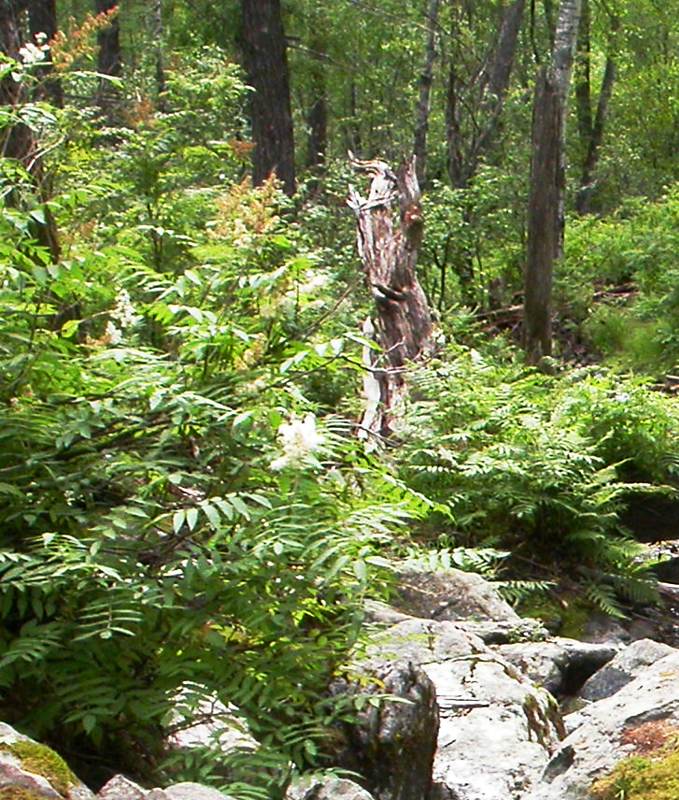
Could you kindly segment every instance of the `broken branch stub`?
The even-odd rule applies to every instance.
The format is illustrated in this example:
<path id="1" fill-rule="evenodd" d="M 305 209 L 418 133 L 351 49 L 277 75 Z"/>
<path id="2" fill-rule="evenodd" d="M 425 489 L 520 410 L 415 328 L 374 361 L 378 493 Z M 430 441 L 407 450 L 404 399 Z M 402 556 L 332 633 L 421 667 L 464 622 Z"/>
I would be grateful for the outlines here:
<path id="1" fill-rule="evenodd" d="M 395 172 L 383 161 L 360 161 L 350 153 L 350 161 L 355 170 L 371 175 L 371 185 L 366 199 L 351 185 L 347 203 L 356 215 L 358 252 L 362 262 L 366 284 L 375 299 L 377 316 L 375 337 L 382 351 L 371 355 L 370 379 L 378 383 L 380 401 L 379 413 L 375 413 L 374 404 L 371 413 L 364 418 L 362 428 L 384 436 L 391 433 L 394 416 L 405 395 L 405 365 L 432 352 L 433 324 L 427 300 L 417 278 L 415 268 L 423 231 L 423 219 L 414 157 Z M 374 398 L 376 387 L 368 394 Z"/>

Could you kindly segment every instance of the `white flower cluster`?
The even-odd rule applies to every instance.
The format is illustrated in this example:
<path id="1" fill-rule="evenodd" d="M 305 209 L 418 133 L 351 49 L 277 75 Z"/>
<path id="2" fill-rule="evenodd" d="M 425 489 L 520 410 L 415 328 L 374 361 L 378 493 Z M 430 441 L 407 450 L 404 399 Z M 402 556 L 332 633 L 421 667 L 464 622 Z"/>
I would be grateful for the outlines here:
<path id="1" fill-rule="evenodd" d="M 41 62 L 45 60 L 49 47 L 46 43 L 47 37 L 45 33 L 38 33 L 35 37 L 38 44 L 31 42 L 24 44 L 19 50 L 19 55 L 22 62 L 25 66 L 30 66 Z"/>
<path id="2" fill-rule="evenodd" d="M 292 466 L 300 466 L 304 464 L 305 460 L 317 450 L 322 443 L 323 437 L 317 429 L 315 416 L 310 413 L 302 419 L 293 419 L 288 423 L 282 424 L 277 432 L 284 454 L 272 462 L 271 469 L 279 470 Z"/>
<path id="3" fill-rule="evenodd" d="M 116 300 L 116 304 L 114 308 L 110 313 L 111 318 L 117 321 L 120 327 L 124 329 L 133 325 L 141 318 L 136 314 L 127 290 L 123 289 L 118 294 Z"/>
<path id="4" fill-rule="evenodd" d="M 109 320 L 106 325 L 104 335 L 104 337 L 107 343 L 115 346 L 122 342 L 122 334 L 121 330 L 114 325 L 114 323 Z"/>

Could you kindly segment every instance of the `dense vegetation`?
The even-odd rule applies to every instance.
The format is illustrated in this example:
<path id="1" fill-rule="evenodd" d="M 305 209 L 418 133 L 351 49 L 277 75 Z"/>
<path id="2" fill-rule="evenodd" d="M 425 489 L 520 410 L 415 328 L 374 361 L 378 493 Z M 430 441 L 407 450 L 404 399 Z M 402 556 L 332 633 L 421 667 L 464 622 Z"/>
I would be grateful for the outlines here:
<path id="1" fill-rule="evenodd" d="M 500 578 L 510 598 L 525 601 L 533 591 L 580 594 L 588 608 L 616 615 L 658 597 L 643 549 L 623 523 L 634 504 L 673 497 L 679 481 L 679 377 L 679 196 L 676 152 L 679 126 L 679 6 L 641 0 L 589 1 L 578 46 L 571 108 L 565 253 L 555 273 L 555 357 L 529 367 L 520 346 L 533 82 L 550 49 L 553 3 L 533 4 L 519 30 L 511 79 L 501 98 L 487 92 L 488 69 L 508 4 L 293 0 L 284 4 L 296 162 L 296 190 L 271 178 L 251 185 L 251 97 L 239 24 L 241 4 L 192 2 L 97 4 L 98 16 L 76 0 L 58 4 L 58 32 L 35 29 L 32 15 L 41 3 L 5 2 L 1 16 L 0 117 L 0 718 L 58 747 L 95 782 L 120 768 L 146 779 L 172 774 L 225 786 L 233 796 L 276 796 L 293 770 L 323 767 L 334 721 L 351 718 L 362 698 L 338 699 L 327 692 L 361 635 L 363 598 L 388 596 L 392 566 L 406 558 L 485 571 Z M 374 308 L 355 250 L 355 223 L 344 202 L 352 175 L 345 149 L 394 162 L 412 150 L 424 65 L 431 71 L 420 279 L 437 317 L 437 353 L 409 369 L 409 403 L 391 440 L 359 437 L 365 340 L 361 324 Z M 167 751 L 162 741 L 215 698 L 236 709 L 262 746 L 258 756 L 225 765 L 214 753 Z M 594 164 L 589 159 L 599 93 L 612 56 L 616 75 Z M 101 57 L 117 40 L 122 61 L 109 70 Z M 20 50 L 7 45 L 14 22 L 22 34 Z"/>

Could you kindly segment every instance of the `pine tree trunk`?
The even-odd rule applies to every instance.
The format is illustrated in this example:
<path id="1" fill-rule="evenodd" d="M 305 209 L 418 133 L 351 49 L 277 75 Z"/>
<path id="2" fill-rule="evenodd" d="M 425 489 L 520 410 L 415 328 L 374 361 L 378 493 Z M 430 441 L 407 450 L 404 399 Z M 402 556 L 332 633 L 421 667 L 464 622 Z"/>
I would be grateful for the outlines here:
<path id="1" fill-rule="evenodd" d="M 100 74 L 113 77 L 119 77 L 122 73 L 122 59 L 120 41 L 120 28 L 117 15 L 115 15 L 106 27 L 98 31 L 97 36 L 98 47 L 97 70 Z M 116 99 L 116 94 L 110 82 L 101 78 L 97 95 L 97 104 L 109 114 Z M 95 0 L 95 12 L 99 14 L 108 12 L 118 5 L 119 0 Z"/>
<path id="2" fill-rule="evenodd" d="M 258 186 L 274 172 L 282 182 L 286 193 L 293 196 L 295 189 L 294 142 L 286 45 L 281 13 L 280 0 L 242 0 L 242 38 L 245 66 L 249 83 L 255 90 L 251 97 L 251 112 L 252 130 L 255 147 L 253 155 L 253 181 Z"/>
<path id="3" fill-rule="evenodd" d="M 371 359 L 371 371 L 378 401 L 373 403 L 370 418 L 364 417 L 364 427 L 383 436 L 391 434 L 406 389 L 405 370 L 407 363 L 429 353 L 432 348 L 432 319 L 425 295 L 418 281 L 415 268 L 423 231 L 423 222 L 414 157 L 395 174 L 386 163 L 379 161 L 359 161 L 352 158 L 352 167 L 370 175 L 372 180 L 368 197 L 364 198 L 351 186 L 348 203 L 357 216 L 357 242 L 366 282 L 376 302 L 377 320 L 377 337 L 381 350 L 379 360 Z"/>
<path id="4" fill-rule="evenodd" d="M 436 34 L 438 23 L 440 0 L 429 0 L 427 16 L 427 40 L 424 63 L 419 82 L 419 96 L 416 119 L 414 141 L 414 153 L 416 157 L 417 176 L 422 186 L 426 179 L 427 139 L 429 124 L 431 90 L 433 79 L 433 71 L 436 54 Z"/>
<path id="5" fill-rule="evenodd" d="M 537 364 L 552 352 L 551 303 L 554 266 L 562 257 L 563 242 L 565 186 L 565 144 L 567 100 L 580 14 L 580 0 L 561 0 L 555 34 L 551 64 L 541 69 L 536 84 L 533 120 L 531 178 L 528 211 L 528 238 L 525 277 L 525 316 L 524 345 L 529 363 Z"/>

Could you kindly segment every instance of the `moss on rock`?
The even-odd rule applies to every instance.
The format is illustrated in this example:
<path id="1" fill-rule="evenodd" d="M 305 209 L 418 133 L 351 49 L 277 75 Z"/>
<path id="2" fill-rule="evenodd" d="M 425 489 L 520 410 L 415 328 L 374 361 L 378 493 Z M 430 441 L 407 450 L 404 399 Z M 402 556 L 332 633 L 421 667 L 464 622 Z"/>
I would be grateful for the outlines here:
<path id="1" fill-rule="evenodd" d="M 25 739 L 10 742 L 0 742 L 0 749 L 10 753 L 20 760 L 22 768 L 28 772 L 44 777 L 56 791 L 63 795 L 67 795 L 70 787 L 78 781 L 64 760 L 48 746 Z M 0 793 L 0 800 L 14 799 L 14 795 L 4 795 Z M 30 795 L 25 798 L 21 795 L 15 795 L 20 800 L 29 800 L 34 795 Z M 16 791 L 26 791 L 21 788 Z"/>
<path id="2" fill-rule="evenodd" d="M 675 737 L 672 742 L 651 755 L 633 755 L 620 762 L 609 774 L 595 782 L 591 790 L 591 795 L 594 800 L 650 800 L 677 800 L 679 796 L 679 740 Z"/>
<path id="3" fill-rule="evenodd" d="M 0 788 L 0 800 L 44 800 L 44 795 L 40 795 L 23 787 L 12 786 L 8 787 Z"/>

